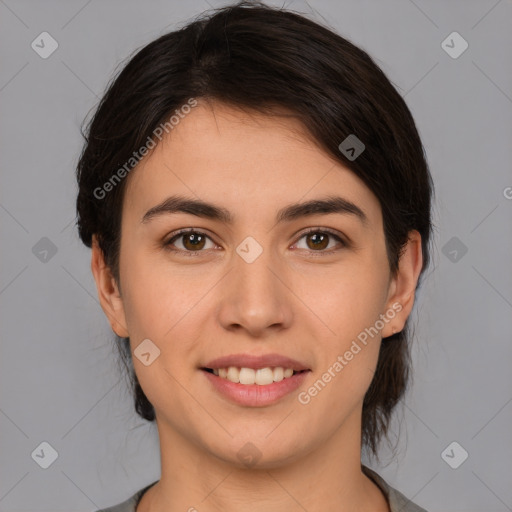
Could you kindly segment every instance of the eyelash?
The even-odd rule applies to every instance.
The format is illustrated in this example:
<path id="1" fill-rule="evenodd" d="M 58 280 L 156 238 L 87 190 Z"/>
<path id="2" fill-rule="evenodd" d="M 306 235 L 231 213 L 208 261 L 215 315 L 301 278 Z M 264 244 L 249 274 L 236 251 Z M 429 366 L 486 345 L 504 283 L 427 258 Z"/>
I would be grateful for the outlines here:
<path id="1" fill-rule="evenodd" d="M 204 236 L 213 242 L 213 240 L 205 233 L 192 228 L 180 230 L 172 235 L 163 245 L 166 250 L 176 253 L 182 253 L 188 257 L 194 257 L 200 255 L 200 253 L 205 252 L 205 250 L 189 251 L 173 248 L 172 245 L 181 236 L 192 233 Z M 334 231 L 327 228 L 310 228 L 302 233 L 295 243 L 296 243 L 304 237 L 312 233 L 326 234 L 337 240 L 341 245 L 342 247 L 338 249 L 333 249 L 317 251 L 311 250 L 307 251 L 315 255 L 321 256 L 327 254 L 331 254 L 349 246 L 349 244 L 339 235 Z"/>

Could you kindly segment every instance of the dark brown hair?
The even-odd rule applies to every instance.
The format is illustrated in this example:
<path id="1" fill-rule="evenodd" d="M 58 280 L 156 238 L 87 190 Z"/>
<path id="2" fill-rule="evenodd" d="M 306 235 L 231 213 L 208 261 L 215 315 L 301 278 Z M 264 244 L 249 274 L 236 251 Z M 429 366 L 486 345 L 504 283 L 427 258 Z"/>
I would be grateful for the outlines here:
<path id="1" fill-rule="evenodd" d="M 377 197 L 381 205 L 390 270 L 394 274 L 410 231 L 417 230 L 422 236 L 423 267 L 420 279 L 429 263 L 429 244 L 431 237 L 431 199 L 433 187 L 422 144 L 412 116 L 403 99 L 382 71 L 367 53 L 331 30 L 296 13 L 255 2 L 241 2 L 203 15 L 181 29 L 163 35 L 138 51 L 110 84 L 86 130 L 84 147 L 78 165 L 77 224 L 81 241 L 90 248 L 95 233 L 106 261 L 119 285 L 120 222 L 126 179 L 121 180 L 105 194 L 97 192 L 132 155 L 149 140 L 155 140 L 154 130 L 191 98 L 211 100 L 272 115 L 273 109 L 282 108 L 294 114 L 321 148 L 356 174 Z M 362 423 L 362 442 L 375 456 L 380 438 L 387 433 L 392 410 L 405 392 L 409 375 L 409 325 L 407 321 L 404 330 L 383 340 L 375 374 L 364 399 Z M 121 355 L 129 369 L 137 414 L 150 421 L 155 420 L 155 411 L 142 390 L 133 369 L 128 338 L 118 338 Z M 339 146 L 352 133 L 365 144 L 365 150 L 353 161 L 340 151 Z"/>

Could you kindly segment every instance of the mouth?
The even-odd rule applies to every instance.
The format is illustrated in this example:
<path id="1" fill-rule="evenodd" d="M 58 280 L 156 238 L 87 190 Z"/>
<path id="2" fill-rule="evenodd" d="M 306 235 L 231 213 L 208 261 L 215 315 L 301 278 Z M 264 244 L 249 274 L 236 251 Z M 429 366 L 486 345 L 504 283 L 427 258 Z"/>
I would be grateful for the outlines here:
<path id="1" fill-rule="evenodd" d="M 227 399 L 231 403 L 247 407 L 262 407 L 274 404 L 293 392 L 304 383 L 312 369 L 300 361 L 275 353 L 256 355 L 240 353 L 221 357 L 207 362 L 198 368 L 206 378 L 211 390 L 223 399 Z"/>
<path id="2" fill-rule="evenodd" d="M 312 370 L 302 363 L 293 359 L 277 354 L 268 354 L 260 356 L 245 354 L 234 354 L 213 360 L 198 368 L 205 377 L 211 390 L 223 399 L 240 406 L 249 407 L 261 407 L 270 406 L 291 395 L 303 384 Z"/>
<path id="3" fill-rule="evenodd" d="M 299 370 L 295 370 L 292 368 L 279 366 L 273 367 L 254 368 L 230 366 L 221 368 L 210 368 L 204 367 L 200 369 L 232 383 L 250 386 L 250 385 L 267 386 L 291 378 L 296 375 L 311 371 L 309 369 Z"/>

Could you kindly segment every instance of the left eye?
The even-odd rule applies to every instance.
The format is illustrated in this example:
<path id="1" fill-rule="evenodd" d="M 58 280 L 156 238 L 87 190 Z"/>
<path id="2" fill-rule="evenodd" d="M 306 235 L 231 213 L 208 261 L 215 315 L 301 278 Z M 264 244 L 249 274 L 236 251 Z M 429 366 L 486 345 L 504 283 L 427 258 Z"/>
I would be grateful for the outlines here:
<path id="1" fill-rule="evenodd" d="M 334 239 L 340 243 L 342 247 L 345 247 L 345 242 L 336 234 L 330 231 L 326 230 L 320 230 L 316 229 L 307 232 L 302 235 L 299 240 L 306 238 L 306 245 L 305 249 L 314 252 L 332 252 L 330 251 L 324 251 L 329 245 L 329 240 Z"/>
<path id="2" fill-rule="evenodd" d="M 209 236 L 199 231 L 188 230 L 186 231 L 181 231 L 164 243 L 165 247 L 173 251 L 179 251 L 191 253 L 196 252 L 202 252 L 202 249 L 212 249 L 215 245 Z M 312 252 L 332 252 L 324 250 L 330 247 L 329 246 L 332 239 L 336 240 L 343 248 L 347 245 L 339 235 L 327 230 L 314 229 L 302 234 L 299 240 L 306 239 L 306 247 L 297 247 Z M 182 247 L 177 246 L 174 242 L 180 240 Z M 212 246 L 206 247 L 208 240 Z"/>

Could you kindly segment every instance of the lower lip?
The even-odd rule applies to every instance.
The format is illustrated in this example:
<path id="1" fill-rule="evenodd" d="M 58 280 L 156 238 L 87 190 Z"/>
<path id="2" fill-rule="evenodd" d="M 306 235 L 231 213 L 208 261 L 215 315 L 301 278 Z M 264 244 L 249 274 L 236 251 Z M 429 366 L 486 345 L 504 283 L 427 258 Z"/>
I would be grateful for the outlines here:
<path id="1" fill-rule="evenodd" d="M 281 381 L 266 385 L 246 385 L 232 382 L 204 370 L 201 370 L 217 392 L 234 402 L 240 405 L 252 407 L 260 407 L 270 405 L 278 401 L 285 396 L 294 391 L 303 383 L 310 371 L 303 371 Z"/>

